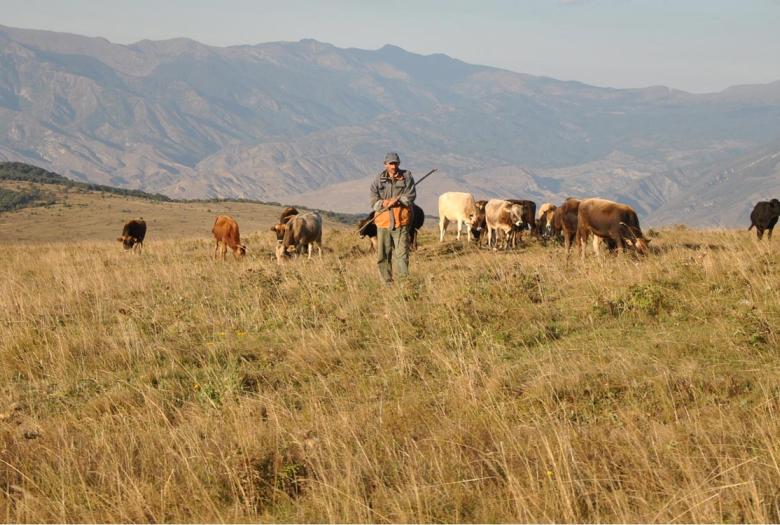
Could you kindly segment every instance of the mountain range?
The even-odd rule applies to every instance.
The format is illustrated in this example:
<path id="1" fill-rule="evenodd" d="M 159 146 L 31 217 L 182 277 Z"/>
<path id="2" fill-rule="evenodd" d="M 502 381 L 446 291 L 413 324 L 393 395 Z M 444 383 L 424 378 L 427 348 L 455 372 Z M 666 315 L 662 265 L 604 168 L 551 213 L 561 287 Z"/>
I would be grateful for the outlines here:
<path id="1" fill-rule="evenodd" d="M 512 197 L 557 202 L 568 196 L 600 196 L 632 204 L 648 224 L 684 223 L 698 226 L 743 225 L 755 201 L 780 196 L 780 83 L 734 86 L 718 93 L 694 94 L 659 86 L 640 89 L 612 89 L 468 64 L 441 54 L 423 56 L 389 45 L 377 50 L 345 49 L 312 40 L 214 48 L 185 38 L 120 45 L 100 38 L 0 26 L 0 160 L 28 162 L 81 181 L 160 193 L 176 198 L 249 198 L 351 212 L 368 209 L 368 181 L 380 171 L 385 151 L 399 151 L 403 166 L 420 175 L 434 167 L 440 170 L 419 188 L 419 204 L 434 215 L 437 195 L 444 191 L 471 191 L 477 198 Z"/>

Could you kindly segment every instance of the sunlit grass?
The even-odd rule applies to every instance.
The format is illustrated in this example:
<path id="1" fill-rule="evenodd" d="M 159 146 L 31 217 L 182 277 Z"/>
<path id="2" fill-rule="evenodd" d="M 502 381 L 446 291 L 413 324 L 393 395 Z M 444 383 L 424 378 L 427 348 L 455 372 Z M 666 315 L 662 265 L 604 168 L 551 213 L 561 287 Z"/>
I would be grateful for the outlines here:
<path id="1" fill-rule="evenodd" d="M 348 231 L 325 231 L 323 260 L 298 260 L 280 267 L 273 261 L 273 234 L 248 230 L 250 253 L 245 261 L 214 262 L 208 236 L 148 241 L 143 256 L 133 256 L 111 241 L 3 246 L 0 259 L 0 509 L 6 521 L 296 521 L 384 522 L 477 521 L 763 522 L 780 520 L 778 329 L 780 305 L 779 245 L 757 244 L 746 232 L 665 230 L 652 242 L 653 254 L 643 259 L 628 256 L 564 260 L 562 248 L 533 243 L 513 253 L 493 253 L 450 242 L 440 245 L 432 232 L 424 231 L 407 285 L 385 290 L 365 244 Z"/>

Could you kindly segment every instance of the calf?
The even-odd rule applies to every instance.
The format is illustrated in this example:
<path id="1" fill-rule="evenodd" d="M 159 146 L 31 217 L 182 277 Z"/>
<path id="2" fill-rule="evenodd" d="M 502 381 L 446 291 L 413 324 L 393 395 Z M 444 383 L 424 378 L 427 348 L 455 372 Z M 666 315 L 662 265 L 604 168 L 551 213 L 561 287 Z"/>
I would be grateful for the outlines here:
<path id="1" fill-rule="evenodd" d="M 485 208 L 488 201 L 486 200 L 480 200 L 475 202 L 476 215 L 473 223 L 471 226 L 471 231 L 472 235 L 477 241 L 478 245 L 482 245 L 482 239 L 486 237 L 487 228 L 485 216 Z"/>
<path id="2" fill-rule="evenodd" d="M 486 222 L 488 233 L 488 245 L 494 244 L 494 249 L 497 249 L 497 236 L 498 231 L 503 231 L 506 235 L 504 247 L 506 249 L 509 243 L 509 235 L 513 227 L 519 227 L 522 223 L 524 211 L 523 205 L 519 204 L 515 204 L 505 200 L 492 199 L 487 202 L 485 209 Z M 494 243 L 493 236 L 494 231 L 496 234 L 496 238 Z"/>
<path id="3" fill-rule="evenodd" d="M 523 216 L 521 226 L 515 226 L 510 233 L 510 242 L 512 243 L 512 247 L 516 247 L 517 240 L 522 240 L 522 231 L 529 230 L 535 235 L 536 224 L 535 220 L 536 210 L 536 203 L 529 200 L 524 200 L 508 199 L 506 201 L 523 206 Z"/>
<path id="4" fill-rule="evenodd" d="M 444 235 L 447 227 L 450 221 L 457 221 L 457 239 L 460 240 L 461 231 L 463 224 L 467 224 L 467 237 L 470 242 L 471 238 L 471 227 L 473 227 L 476 215 L 476 211 L 474 199 L 470 193 L 454 192 L 448 192 L 439 196 L 438 202 L 440 242 L 444 242 Z"/>
<path id="5" fill-rule="evenodd" d="M 241 244 L 238 224 L 234 219 L 228 216 L 219 215 L 216 219 L 212 231 L 216 242 L 215 253 L 215 258 L 221 256 L 224 261 L 228 246 L 232 251 L 235 259 L 243 258 L 246 254 L 247 249 L 245 244 Z"/>
<path id="6" fill-rule="evenodd" d="M 636 212 L 630 206 L 603 199 L 591 198 L 580 202 L 578 210 L 577 237 L 581 259 L 585 258 L 585 244 L 590 234 L 605 239 L 611 239 L 619 249 L 625 250 L 626 240 L 632 244 L 640 255 L 644 255 L 647 251 L 649 241 L 645 239 L 641 230 Z M 598 252 L 598 246 L 594 239 L 594 251 Z"/>
<path id="7" fill-rule="evenodd" d="M 281 264 L 285 257 L 289 257 L 289 249 L 292 247 L 297 255 L 301 254 L 305 248 L 308 248 L 308 259 L 311 259 L 312 247 L 316 243 L 318 250 L 318 254 L 321 259 L 322 252 L 321 246 L 322 230 L 322 219 L 319 213 L 311 212 L 299 213 L 291 218 L 286 225 L 284 237 L 282 243 L 277 245 L 276 250 L 277 263 Z"/>
<path id="8" fill-rule="evenodd" d="M 780 201 L 773 199 L 769 201 L 762 201 L 757 203 L 750 215 L 751 223 L 749 230 L 755 226 L 758 240 L 762 239 L 765 229 L 768 233 L 768 239 L 771 240 L 773 229 L 777 222 L 780 215 Z"/>
<path id="9" fill-rule="evenodd" d="M 297 209 L 293 207 L 286 207 L 282 212 L 280 218 L 279 223 L 275 225 L 270 228 L 271 231 L 276 233 L 277 241 L 278 243 L 282 242 L 284 235 L 285 231 L 285 227 L 291 218 L 300 213 Z"/>
<path id="10" fill-rule="evenodd" d="M 133 249 L 133 252 L 141 253 L 147 228 L 146 224 L 143 218 L 139 218 L 128 221 L 123 228 L 122 235 L 116 239 L 117 241 L 122 242 L 125 250 Z"/>

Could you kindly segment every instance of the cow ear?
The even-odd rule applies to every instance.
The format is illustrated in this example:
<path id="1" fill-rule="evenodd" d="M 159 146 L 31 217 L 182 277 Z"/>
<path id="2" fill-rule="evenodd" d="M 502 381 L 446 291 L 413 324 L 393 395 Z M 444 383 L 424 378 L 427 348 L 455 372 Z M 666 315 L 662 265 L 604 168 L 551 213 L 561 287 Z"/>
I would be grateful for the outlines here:
<path id="1" fill-rule="evenodd" d="M 124 237 L 121 236 L 116 239 L 119 242 L 124 242 Z"/>

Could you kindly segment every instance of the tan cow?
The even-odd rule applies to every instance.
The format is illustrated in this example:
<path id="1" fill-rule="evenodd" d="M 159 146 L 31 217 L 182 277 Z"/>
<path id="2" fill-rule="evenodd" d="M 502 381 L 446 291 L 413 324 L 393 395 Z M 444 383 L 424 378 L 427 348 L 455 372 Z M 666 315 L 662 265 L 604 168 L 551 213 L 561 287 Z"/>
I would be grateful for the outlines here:
<path id="1" fill-rule="evenodd" d="M 632 244 L 640 255 L 647 253 L 649 240 L 645 239 L 641 230 L 636 212 L 630 206 L 603 199 L 591 198 L 580 202 L 578 211 L 577 240 L 581 258 L 585 259 L 585 245 L 590 234 L 603 239 L 610 239 L 615 242 L 617 248 L 625 250 L 626 243 Z M 594 241 L 594 250 L 598 256 L 598 246 Z"/>
<path id="2" fill-rule="evenodd" d="M 322 219 L 319 213 L 311 211 L 311 212 L 300 213 L 292 217 L 287 224 L 283 241 L 276 248 L 276 253 L 277 263 L 281 264 L 286 257 L 289 257 L 289 249 L 293 247 L 296 254 L 301 254 L 304 248 L 308 248 L 308 259 L 311 259 L 313 245 L 317 245 L 319 258 L 322 254 L 321 242 L 322 234 Z"/>
<path id="3" fill-rule="evenodd" d="M 485 216 L 488 233 L 488 245 L 493 245 L 497 250 L 497 235 L 498 231 L 503 231 L 505 235 L 504 249 L 508 248 L 509 242 L 509 235 L 513 228 L 518 227 L 523 223 L 524 210 L 524 206 L 520 204 L 515 204 L 505 200 L 496 199 L 492 199 L 487 202 L 485 209 Z M 496 234 L 496 240 L 492 239 L 494 231 Z"/>
<path id="4" fill-rule="evenodd" d="M 221 215 L 216 218 L 212 231 L 216 241 L 215 254 L 215 258 L 221 256 L 224 261 L 228 246 L 232 251 L 235 259 L 243 258 L 246 254 L 247 248 L 245 244 L 241 244 L 238 224 L 231 217 Z"/>
<path id="5" fill-rule="evenodd" d="M 457 223 L 457 239 L 460 240 L 461 229 L 464 224 L 467 226 L 467 238 L 471 242 L 471 229 L 475 224 L 477 212 L 476 211 L 474 198 L 470 193 L 456 192 L 448 192 L 439 196 L 438 203 L 440 238 L 440 242 L 444 242 L 444 235 L 449 222 L 453 221 Z"/>
<path id="6" fill-rule="evenodd" d="M 540 237 L 547 239 L 553 236 L 553 228 L 552 226 L 554 213 L 557 208 L 554 204 L 548 203 L 541 204 L 539 216 L 537 220 L 537 232 Z"/>

